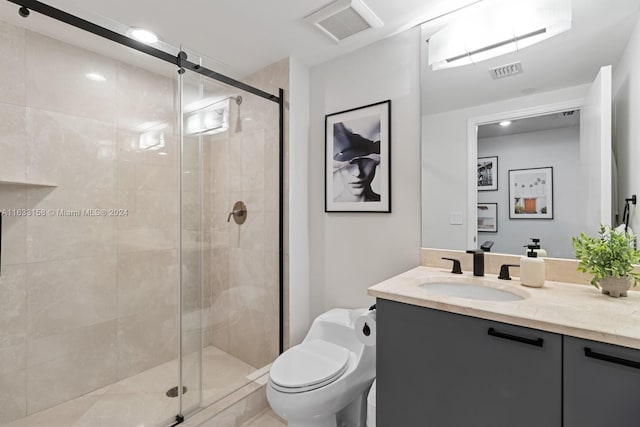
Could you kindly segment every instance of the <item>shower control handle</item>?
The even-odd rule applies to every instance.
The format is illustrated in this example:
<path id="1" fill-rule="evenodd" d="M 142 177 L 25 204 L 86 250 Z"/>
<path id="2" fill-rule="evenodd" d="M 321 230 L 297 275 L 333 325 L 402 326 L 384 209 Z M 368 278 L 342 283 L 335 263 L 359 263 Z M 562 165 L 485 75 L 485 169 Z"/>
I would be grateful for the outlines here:
<path id="1" fill-rule="evenodd" d="M 237 211 L 233 210 L 235 211 L 230 212 L 227 219 L 227 222 L 230 222 L 231 217 L 237 214 L 240 214 L 241 211 Z"/>
<path id="2" fill-rule="evenodd" d="M 231 212 L 230 212 L 227 219 L 227 222 L 230 222 L 231 217 L 234 216 L 238 215 L 239 216 L 243 216 L 245 212 L 244 210 L 235 210 Z"/>
<path id="3" fill-rule="evenodd" d="M 241 201 L 237 201 L 234 205 L 232 210 L 229 214 L 227 218 L 227 222 L 231 222 L 230 221 L 233 216 L 235 222 L 240 225 L 246 221 L 247 213 L 247 209 L 245 204 Z"/>

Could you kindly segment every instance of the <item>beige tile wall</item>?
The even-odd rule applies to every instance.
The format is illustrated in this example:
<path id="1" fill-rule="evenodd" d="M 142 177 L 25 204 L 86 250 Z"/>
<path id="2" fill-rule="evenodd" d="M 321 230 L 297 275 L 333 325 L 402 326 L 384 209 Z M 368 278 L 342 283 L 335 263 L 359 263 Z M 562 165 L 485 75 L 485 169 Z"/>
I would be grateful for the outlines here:
<path id="1" fill-rule="evenodd" d="M 3 161 L 3 168 L 2 179 L 9 181 L 24 181 L 26 177 L 25 173 L 26 157 L 26 140 L 25 107 L 6 103 L 0 103 L 0 125 L 3 130 L 3 136 L 0 140 L 0 157 Z M 0 87 L 5 87 L 4 83 Z"/>
<path id="2" fill-rule="evenodd" d="M 4 216 L 0 284 L 0 420 L 7 422 L 47 408 L 177 357 L 179 341 L 178 305 L 180 216 L 180 157 L 176 107 L 177 81 L 172 79 L 0 22 L 0 147 L 0 181 L 24 181 L 41 185 L 0 185 L 0 209 L 25 209 L 38 210 L 127 209 L 127 216 Z M 231 102 L 231 129 L 226 133 L 201 139 L 185 138 L 183 182 L 183 243 L 184 315 L 183 319 L 186 383 L 198 386 L 197 349 L 212 343 L 257 368 L 272 362 L 278 353 L 278 104 L 238 91 L 244 97 L 241 107 Z M 283 60 L 255 74 L 246 81 L 276 95 L 279 87 L 288 87 L 288 60 Z M 248 222 L 241 226 L 225 221 L 235 200 L 243 200 L 249 208 Z M 107 79 L 103 83 L 86 79 L 85 73 L 99 73 Z M 158 144 L 153 150 L 142 146 L 140 141 Z"/>
<path id="3" fill-rule="evenodd" d="M 26 94 L 24 73 L 25 69 L 25 30 L 11 25 L 6 25 L 3 23 L 0 27 L 0 39 L 2 42 L 0 45 L 0 79 L 3 83 L 0 87 L 0 102 L 21 106 L 25 106 L 25 98 Z"/>
<path id="4" fill-rule="evenodd" d="M 211 296 L 206 296 L 210 309 L 210 338 L 213 344 L 257 368 L 272 362 L 278 356 L 279 334 L 279 232 L 279 173 L 278 104 L 239 91 L 244 100 L 239 107 L 231 101 L 231 127 L 228 135 L 212 136 L 208 142 L 209 148 L 211 211 L 207 231 L 211 248 Z M 245 80 L 249 84 L 276 95 L 280 87 L 288 88 L 288 60 L 282 60 L 259 71 Z M 236 200 L 244 200 L 248 210 L 247 221 L 242 225 L 226 222 L 228 213 Z M 236 128 L 238 113 L 241 119 L 241 130 Z"/>
<path id="5" fill-rule="evenodd" d="M 4 135 L 0 142 L 0 181 L 23 181 L 57 186 L 17 185 L 0 184 L 0 209 L 128 209 L 128 217 L 4 216 L 0 284 L 0 421 L 8 422 L 78 396 L 176 357 L 178 348 L 178 305 L 179 171 L 174 102 L 175 81 L 4 23 L 0 23 L 0 132 Z M 149 131 L 158 141 L 162 132 L 165 146 L 157 150 L 140 149 L 140 135 Z M 84 77 L 89 72 L 102 74 L 107 80 L 98 83 Z"/>
<path id="6" fill-rule="evenodd" d="M 2 265 L 0 279 L 0 308 L 2 315 L 0 319 L 0 419 L 12 420 L 24 415 L 26 411 L 26 356 L 27 352 L 26 333 L 26 305 L 27 279 L 26 266 L 22 264 Z"/>

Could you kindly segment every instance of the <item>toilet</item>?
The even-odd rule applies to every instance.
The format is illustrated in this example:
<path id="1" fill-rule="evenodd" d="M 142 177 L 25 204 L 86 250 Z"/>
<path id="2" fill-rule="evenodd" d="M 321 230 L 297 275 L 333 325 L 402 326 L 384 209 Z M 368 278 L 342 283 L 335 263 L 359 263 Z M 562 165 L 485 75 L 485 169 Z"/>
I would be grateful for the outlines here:
<path id="1" fill-rule="evenodd" d="M 367 346 L 358 340 L 354 326 L 356 318 L 368 311 L 367 309 L 332 309 L 316 318 L 303 342 L 287 350 L 276 359 L 271 368 L 267 388 L 267 399 L 274 412 L 287 421 L 289 427 L 366 427 L 367 397 L 370 387 L 375 377 L 375 345 Z"/>

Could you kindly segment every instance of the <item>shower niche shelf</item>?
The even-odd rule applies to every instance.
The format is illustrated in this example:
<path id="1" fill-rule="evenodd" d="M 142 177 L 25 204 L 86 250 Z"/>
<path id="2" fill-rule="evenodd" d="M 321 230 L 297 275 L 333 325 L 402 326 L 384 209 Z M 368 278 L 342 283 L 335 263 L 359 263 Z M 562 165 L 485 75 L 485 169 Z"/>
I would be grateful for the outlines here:
<path id="1" fill-rule="evenodd" d="M 56 187 L 59 185 L 52 183 L 41 182 L 27 181 L 5 180 L 1 178 L 0 179 L 0 187 L 4 186 L 19 185 L 24 185 L 34 187 Z"/>

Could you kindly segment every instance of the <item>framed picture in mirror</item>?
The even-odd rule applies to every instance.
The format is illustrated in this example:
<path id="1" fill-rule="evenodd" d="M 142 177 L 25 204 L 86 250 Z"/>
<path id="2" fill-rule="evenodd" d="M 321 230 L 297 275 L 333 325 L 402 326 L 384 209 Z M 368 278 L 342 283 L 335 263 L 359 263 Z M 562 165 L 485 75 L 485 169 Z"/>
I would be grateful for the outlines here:
<path id="1" fill-rule="evenodd" d="M 538 168 L 509 170 L 509 219 L 553 219 L 553 167 L 542 167 Z"/>
<path id="2" fill-rule="evenodd" d="M 482 157 L 477 159 L 477 187 L 478 191 L 494 191 L 498 190 L 498 156 L 491 157 Z"/>
<path id="3" fill-rule="evenodd" d="M 325 212 L 378 212 L 387 213 L 391 212 L 391 173 L 390 169 L 391 115 L 391 100 L 330 114 L 325 116 Z"/>
<path id="4" fill-rule="evenodd" d="M 492 232 L 496 233 L 498 231 L 497 214 L 497 203 L 478 203 L 477 208 L 477 232 Z"/>

